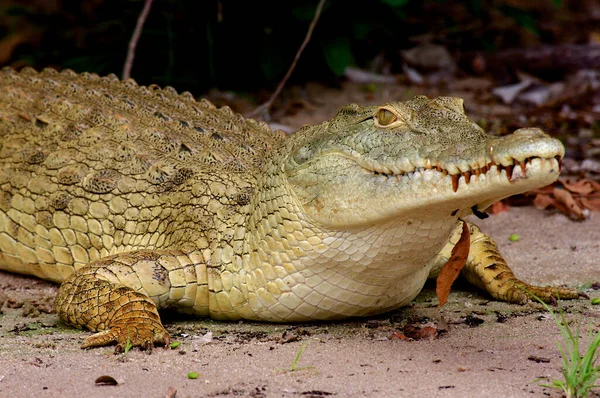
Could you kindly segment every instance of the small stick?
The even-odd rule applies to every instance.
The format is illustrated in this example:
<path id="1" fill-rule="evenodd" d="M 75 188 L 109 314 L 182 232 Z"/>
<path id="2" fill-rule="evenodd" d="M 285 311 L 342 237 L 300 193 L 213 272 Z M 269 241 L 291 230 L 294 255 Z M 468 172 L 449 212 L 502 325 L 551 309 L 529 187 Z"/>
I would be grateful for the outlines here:
<path id="1" fill-rule="evenodd" d="M 315 14 L 309 26 L 308 31 L 304 40 L 297 52 L 295 57 L 291 65 L 286 74 L 277 87 L 275 91 L 268 100 L 246 115 L 248 117 L 254 117 L 268 112 L 274 101 L 282 90 L 285 84 L 291 75 L 301 55 L 309 41 L 317 21 L 319 19 L 325 0 L 320 0 L 315 12 Z"/>
<path id="2" fill-rule="evenodd" d="M 136 26 L 132 35 L 131 39 L 129 43 L 127 55 L 122 74 L 122 79 L 125 80 L 130 78 L 130 74 L 133 62 L 135 55 L 135 50 L 140 37 L 143 26 L 146 20 L 150 10 L 153 0 L 145 0 L 144 6 L 137 20 Z"/>

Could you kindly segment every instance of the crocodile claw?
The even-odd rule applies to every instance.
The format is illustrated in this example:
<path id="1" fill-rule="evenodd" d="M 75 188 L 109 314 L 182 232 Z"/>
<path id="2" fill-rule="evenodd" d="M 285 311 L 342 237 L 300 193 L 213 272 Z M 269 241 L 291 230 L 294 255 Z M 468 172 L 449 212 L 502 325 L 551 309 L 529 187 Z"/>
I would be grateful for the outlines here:
<path id="1" fill-rule="evenodd" d="M 528 302 L 540 300 L 553 306 L 558 306 L 558 300 L 567 300 L 583 298 L 587 298 L 587 295 L 573 288 L 547 286 L 543 287 L 526 284 L 522 282 L 513 284 L 506 295 L 512 298 L 506 301 L 524 304 Z"/>
<path id="2" fill-rule="evenodd" d="M 126 325 L 120 324 L 115 324 L 108 329 L 92 335 L 86 338 L 80 348 L 91 348 L 105 346 L 116 343 L 115 353 L 121 353 L 125 351 L 127 347 L 139 347 L 144 350 L 150 350 L 156 345 L 167 346 L 170 342 L 170 335 L 160 323 L 150 322 L 136 322 L 129 319 Z"/>

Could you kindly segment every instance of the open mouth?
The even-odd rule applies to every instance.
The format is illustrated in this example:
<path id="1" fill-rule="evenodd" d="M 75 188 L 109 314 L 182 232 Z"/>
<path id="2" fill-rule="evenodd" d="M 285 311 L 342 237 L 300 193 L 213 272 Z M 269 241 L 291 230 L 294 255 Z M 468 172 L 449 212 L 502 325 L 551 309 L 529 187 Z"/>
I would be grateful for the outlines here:
<path id="1" fill-rule="evenodd" d="M 470 184 L 473 175 L 477 178 L 481 175 L 486 175 L 489 171 L 494 171 L 500 175 L 504 170 L 507 180 L 511 183 L 518 179 L 525 178 L 528 165 L 530 165 L 532 161 L 537 160 L 543 162 L 547 161 L 556 162 L 556 166 L 560 172 L 562 160 L 561 156 L 556 156 L 554 158 L 528 157 L 521 161 L 512 158 L 512 164 L 505 165 L 496 163 L 492 160 L 482 167 L 477 168 L 473 168 L 467 171 L 454 174 L 450 174 L 453 193 L 458 191 L 460 178 L 463 177 L 466 184 Z M 425 167 L 419 167 L 409 172 L 395 172 L 390 169 L 386 169 L 361 165 L 371 172 L 375 175 L 390 178 L 400 179 L 400 177 L 407 176 L 412 179 L 417 174 L 425 176 L 428 170 L 434 169 L 444 177 L 448 175 L 449 171 L 441 167 L 439 163 L 434 167 L 428 159 Z"/>

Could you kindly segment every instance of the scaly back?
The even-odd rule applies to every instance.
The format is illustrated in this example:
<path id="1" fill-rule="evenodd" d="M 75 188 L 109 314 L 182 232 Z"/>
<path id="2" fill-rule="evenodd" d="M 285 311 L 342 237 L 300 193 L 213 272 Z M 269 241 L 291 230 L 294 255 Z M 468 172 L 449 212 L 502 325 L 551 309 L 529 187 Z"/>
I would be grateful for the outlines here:
<path id="1" fill-rule="evenodd" d="M 217 223 L 226 224 L 224 217 L 242 212 L 252 193 L 256 177 L 273 147 L 278 147 L 283 138 L 263 124 L 243 118 L 226 107 L 217 109 L 207 101 L 196 102 L 189 93 L 177 94 L 172 88 L 140 87 L 132 80 L 120 81 L 114 76 L 102 77 L 65 71 L 60 73 L 49 69 L 38 73 L 29 68 L 19 73 L 5 67 L 0 74 L 0 246 L 2 269 L 60 280 L 75 268 L 108 254 L 146 247 L 164 248 L 203 244 L 221 233 L 223 229 Z M 56 262 L 59 268 L 47 266 Z"/>

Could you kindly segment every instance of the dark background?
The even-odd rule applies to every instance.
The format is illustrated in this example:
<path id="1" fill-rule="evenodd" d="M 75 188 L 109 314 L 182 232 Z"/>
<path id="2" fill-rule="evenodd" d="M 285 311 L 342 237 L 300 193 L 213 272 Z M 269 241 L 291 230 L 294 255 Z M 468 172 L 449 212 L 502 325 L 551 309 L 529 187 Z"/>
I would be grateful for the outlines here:
<path id="1" fill-rule="evenodd" d="M 584 43 L 600 39 L 598 1 L 534 0 L 462 1 L 376 0 L 358 2 L 328 0 L 313 35 L 292 76 L 292 83 L 311 81 L 338 84 L 346 66 L 351 65 L 387 73 L 401 73 L 400 52 L 424 41 L 444 45 L 458 63 L 461 72 L 468 74 L 486 74 L 490 65 L 483 68 L 472 65 L 477 53 L 489 54 L 504 49 L 533 47 L 541 44 Z M 200 95 L 211 88 L 242 91 L 273 90 L 286 71 L 305 36 L 318 0 L 278 1 L 155 0 L 138 43 L 132 75 L 141 84 L 169 85 Z M 1 0 L 0 5 L 0 65 L 66 68 L 82 71 L 121 75 L 129 41 L 143 6 L 142 0 L 31 0 L 27 1 Z M 552 76 L 551 71 L 546 78 L 561 79 L 560 71 Z M 505 80 L 511 76 L 500 76 Z"/>

